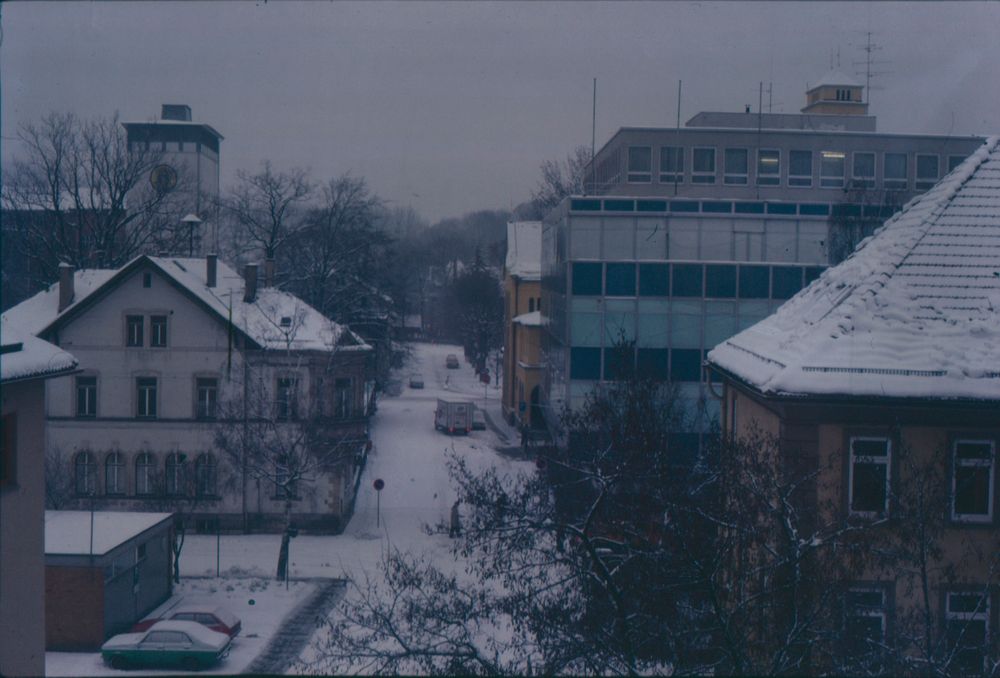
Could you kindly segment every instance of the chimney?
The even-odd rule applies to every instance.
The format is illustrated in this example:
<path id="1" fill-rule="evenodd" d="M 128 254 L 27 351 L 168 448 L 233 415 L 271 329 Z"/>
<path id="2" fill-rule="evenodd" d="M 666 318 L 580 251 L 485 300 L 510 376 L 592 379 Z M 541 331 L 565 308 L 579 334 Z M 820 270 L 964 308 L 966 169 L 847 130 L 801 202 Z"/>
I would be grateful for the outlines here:
<path id="1" fill-rule="evenodd" d="M 207 287 L 212 288 L 216 287 L 217 277 L 217 254 L 206 254 L 206 281 Z"/>
<path id="2" fill-rule="evenodd" d="M 245 273 L 244 277 L 245 281 L 245 287 L 244 302 L 251 303 L 256 300 L 257 290 L 257 276 L 258 264 L 247 264 L 245 268 Z"/>
<path id="3" fill-rule="evenodd" d="M 275 262 L 274 258 L 270 257 L 265 260 L 264 275 L 264 287 L 273 287 L 274 283 L 275 269 Z"/>
<path id="4" fill-rule="evenodd" d="M 74 294 L 74 267 L 70 264 L 64 262 L 59 264 L 59 295 L 58 312 L 61 312 L 73 302 Z"/>

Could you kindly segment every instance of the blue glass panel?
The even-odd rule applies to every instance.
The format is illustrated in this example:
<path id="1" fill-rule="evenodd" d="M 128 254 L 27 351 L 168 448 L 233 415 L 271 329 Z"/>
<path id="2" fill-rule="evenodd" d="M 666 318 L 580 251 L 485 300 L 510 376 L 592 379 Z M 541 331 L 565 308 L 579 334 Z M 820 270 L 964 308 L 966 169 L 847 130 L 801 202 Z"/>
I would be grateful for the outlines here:
<path id="1" fill-rule="evenodd" d="M 572 347 L 570 353 L 571 364 L 570 369 L 570 379 L 600 379 L 601 369 L 601 348 L 590 348 Z"/>
<path id="2" fill-rule="evenodd" d="M 571 199 L 570 209 L 578 211 L 600 211 L 601 207 L 601 200 L 583 199 Z"/>
<path id="3" fill-rule="evenodd" d="M 598 295 L 602 294 L 602 264 L 594 262 L 574 262 L 572 265 L 572 293 L 575 295 Z"/>

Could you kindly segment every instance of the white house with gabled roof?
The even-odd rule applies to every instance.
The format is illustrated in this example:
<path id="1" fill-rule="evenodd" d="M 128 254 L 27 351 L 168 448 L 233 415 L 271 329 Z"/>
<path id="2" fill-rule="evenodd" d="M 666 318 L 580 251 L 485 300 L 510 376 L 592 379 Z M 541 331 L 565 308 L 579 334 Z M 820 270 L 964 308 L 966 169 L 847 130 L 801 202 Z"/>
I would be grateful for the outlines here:
<path id="1" fill-rule="evenodd" d="M 257 265 L 247 266 L 245 279 L 212 255 L 202 258 L 140 256 L 118 270 L 75 271 L 64 265 L 59 282 L 4 313 L 4 318 L 79 355 L 80 374 L 53 382 L 46 404 L 47 453 L 61 468 L 50 470 L 49 495 L 64 508 L 101 508 L 117 510 L 171 510 L 202 530 L 270 530 L 282 528 L 290 516 L 295 526 L 316 531 L 340 531 L 350 516 L 356 484 L 369 443 L 368 420 L 373 388 L 369 365 L 372 349 L 348 328 L 334 323 L 292 294 L 258 284 Z M 295 449 L 264 445 L 265 430 L 278 439 L 296 439 Z"/>
<path id="2" fill-rule="evenodd" d="M 1000 228 L 1000 137 L 993 137 L 926 194 L 911 201 L 841 264 L 829 269 L 770 316 L 717 345 L 706 357 L 711 372 L 722 380 L 722 428 L 730 437 L 745 438 L 760 430 L 774 436 L 780 445 L 774 476 L 784 477 L 810 471 L 816 474 L 804 508 L 821 521 L 877 524 L 866 538 L 893 540 L 906 525 L 920 525 L 922 537 L 931 539 L 924 565 L 911 560 L 888 567 L 877 564 L 849 565 L 847 549 L 842 564 L 851 577 L 845 584 L 844 626 L 866 629 L 868 647 L 853 646 L 852 651 L 890 651 L 927 671 L 939 670 L 950 675 L 988 675 L 1000 662 L 998 611 L 1000 607 Z M 928 643 L 907 645 L 906 637 L 928 638 Z"/>

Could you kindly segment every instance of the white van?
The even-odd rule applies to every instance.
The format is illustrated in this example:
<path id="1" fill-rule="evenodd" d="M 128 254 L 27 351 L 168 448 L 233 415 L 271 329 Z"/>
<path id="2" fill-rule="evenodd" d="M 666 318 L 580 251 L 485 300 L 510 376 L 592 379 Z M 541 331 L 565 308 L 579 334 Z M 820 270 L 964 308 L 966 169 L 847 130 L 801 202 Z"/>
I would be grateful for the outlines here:
<path id="1" fill-rule="evenodd" d="M 475 406 L 471 401 L 445 398 L 438 398 L 435 414 L 435 428 L 452 434 L 459 433 L 468 434 L 472 427 L 472 413 Z"/>

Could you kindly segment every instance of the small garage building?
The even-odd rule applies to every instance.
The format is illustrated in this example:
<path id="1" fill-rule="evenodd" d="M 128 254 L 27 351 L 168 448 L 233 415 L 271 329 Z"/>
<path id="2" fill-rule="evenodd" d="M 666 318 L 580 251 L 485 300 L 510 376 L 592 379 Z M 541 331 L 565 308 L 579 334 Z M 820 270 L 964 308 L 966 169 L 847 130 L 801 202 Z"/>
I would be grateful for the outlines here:
<path id="1" fill-rule="evenodd" d="M 111 635 L 126 631 L 138 620 L 165 601 L 172 593 L 170 544 L 173 521 L 170 513 L 97 512 L 82 511 L 45 511 L 46 649 L 51 650 L 95 650 Z"/>

